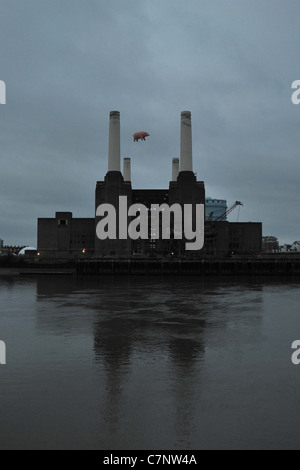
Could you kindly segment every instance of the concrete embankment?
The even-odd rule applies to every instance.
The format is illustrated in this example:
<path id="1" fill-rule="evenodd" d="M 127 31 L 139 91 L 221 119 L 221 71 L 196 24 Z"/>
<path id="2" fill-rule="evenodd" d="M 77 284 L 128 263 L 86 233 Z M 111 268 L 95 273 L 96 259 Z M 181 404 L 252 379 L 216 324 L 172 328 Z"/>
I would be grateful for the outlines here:
<path id="1" fill-rule="evenodd" d="M 157 258 L 135 258 L 125 259 L 101 258 L 79 259 L 77 262 L 64 260 L 63 264 L 60 260 L 41 263 L 28 262 L 25 264 L 13 263 L 0 266 L 0 275 L 37 275 L 48 274 L 57 275 L 61 274 L 100 275 L 195 275 L 276 275 L 281 276 L 300 275 L 300 255 L 289 256 L 275 255 L 273 256 L 249 257 L 221 258 L 214 257 L 201 259 Z"/>
<path id="2" fill-rule="evenodd" d="M 77 265 L 77 272 L 80 274 L 97 274 L 101 275 L 110 274 L 141 275 L 145 274 L 184 275 L 283 275 L 300 275 L 300 258 L 253 258 L 219 259 L 215 258 L 194 260 L 176 259 L 126 259 L 122 260 L 108 259 L 100 259 L 80 260 Z"/>
<path id="3" fill-rule="evenodd" d="M 75 274 L 77 269 L 73 268 L 64 268 L 62 269 L 53 267 L 49 269 L 49 268 L 44 269 L 44 268 L 35 269 L 34 267 L 20 268 L 16 266 L 15 267 L 7 268 L 1 268 L 0 266 L 0 275 L 7 276 L 31 275 L 36 275 L 36 274 L 40 275 L 47 274 L 57 275 L 62 274 Z"/>

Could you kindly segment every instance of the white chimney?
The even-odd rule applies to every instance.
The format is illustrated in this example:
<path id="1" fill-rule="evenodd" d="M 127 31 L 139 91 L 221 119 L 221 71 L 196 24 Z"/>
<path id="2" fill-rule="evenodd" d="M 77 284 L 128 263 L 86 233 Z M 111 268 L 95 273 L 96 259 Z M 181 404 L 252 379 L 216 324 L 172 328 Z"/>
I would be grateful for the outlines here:
<path id="1" fill-rule="evenodd" d="M 172 181 L 177 181 L 177 179 L 179 172 L 179 158 L 173 158 L 172 161 Z"/>
<path id="2" fill-rule="evenodd" d="M 124 158 L 123 163 L 123 173 L 124 181 L 130 182 L 131 180 L 131 159 L 129 158 Z"/>
<path id="3" fill-rule="evenodd" d="M 120 171 L 120 111 L 110 111 L 109 134 L 108 158 L 108 171 Z"/>
<path id="4" fill-rule="evenodd" d="M 180 171 L 193 171 L 192 154 L 192 139 L 191 116 L 191 111 L 182 111 L 181 114 L 181 129 L 180 152 Z"/>

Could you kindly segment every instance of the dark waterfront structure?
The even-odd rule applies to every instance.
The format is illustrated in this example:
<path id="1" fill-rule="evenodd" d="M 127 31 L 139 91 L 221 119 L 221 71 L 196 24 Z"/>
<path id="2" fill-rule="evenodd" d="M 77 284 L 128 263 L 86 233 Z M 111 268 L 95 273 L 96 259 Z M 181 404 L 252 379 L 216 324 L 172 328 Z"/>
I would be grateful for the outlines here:
<path id="1" fill-rule="evenodd" d="M 96 227 L 102 217 L 97 215 L 97 208 L 103 204 L 112 204 L 118 213 L 119 207 L 119 196 L 126 196 L 128 206 L 142 204 L 148 209 L 149 221 L 151 214 L 151 205 L 178 204 L 182 207 L 186 204 L 190 204 L 195 208 L 197 203 L 205 205 L 205 186 L 203 181 L 198 181 L 193 171 L 191 114 L 188 110 L 181 113 L 180 163 L 178 159 L 173 159 L 172 178 L 167 189 L 132 189 L 131 178 L 130 159 L 124 159 L 123 175 L 121 171 L 120 133 L 120 114 L 117 110 L 110 112 L 108 160 L 108 171 L 103 181 L 98 181 L 96 185 L 95 198 L 95 218 L 73 218 L 72 212 L 57 212 L 54 218 L 38 218 L 38 236 L 37 245 L 40 258 L 72 259 L 84 257 L 101 258 L 128 259 L 133 257 L 162 258 L 198 259 L 207 256 L 227 256 L 231 254 L 255 255 L 261 252 L 262 242 L 262 223 L 231 223 L 225 220 L 219 221 L 205 221 L 205 240 L 204 247 L 200 250 L 186 251 L 185 246 L 186 239 L 179 240 L 174 238 L 171 225 L 170 239 L 156 239 L 151 232 L 151 223 L 148 224 L 148 239 L 113 239 L 100 240 L 96 235 Z M 131 222 L 127 215 L 127 223 Z M 117 231 L 119 229 L 117 216 Z"/>
<path id="2" fill-rule="evenodd" d="M 84 249 L 90 254 L 94 252 L 95 240 L 95 219 L 91 218 L 73 218 L 72 212 L 57 212 L 54 218 L 42 218 L 38 219 L 38 251 L 41 257 L 53 258 L 76 258 L 82 254 Z"/>
<path id="3" fill-rule="evenodd" d="M 233 258 L 204 257 L 200 259 L 162 258 L 158 259 L 133 259 L 81 259 L 77 261 L 76 268 L 76 272 L 80 274 L 92 274 L 108 275 L 112 274 L 123 275 L 158 275 L 185 276 L 189 275 L 220 276 L 270 276 L 300 276 L 300 255 L 296 254 L 292 256 L 241 256 L 231 257 Z"/>

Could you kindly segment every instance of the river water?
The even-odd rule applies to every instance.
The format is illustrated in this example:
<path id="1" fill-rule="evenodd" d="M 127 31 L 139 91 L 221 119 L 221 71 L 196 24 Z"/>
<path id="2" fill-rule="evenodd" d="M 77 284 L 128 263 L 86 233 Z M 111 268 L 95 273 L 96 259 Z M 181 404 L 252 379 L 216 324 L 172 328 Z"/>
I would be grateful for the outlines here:
<path id="1" fill-rule="evenodd" d="M 246 277 L 238 278 L 152 277 L 87 277 L 42 275 L 34 277 L 0 277 L 0 339 L 6 343 L 7 363 L 0 366 L 0 449 L 102 449 L 107 450 L 170 449 L 300 449 L 300 367 L 292 364 L 292 342 L 300 338 L 300 280 Z"/>

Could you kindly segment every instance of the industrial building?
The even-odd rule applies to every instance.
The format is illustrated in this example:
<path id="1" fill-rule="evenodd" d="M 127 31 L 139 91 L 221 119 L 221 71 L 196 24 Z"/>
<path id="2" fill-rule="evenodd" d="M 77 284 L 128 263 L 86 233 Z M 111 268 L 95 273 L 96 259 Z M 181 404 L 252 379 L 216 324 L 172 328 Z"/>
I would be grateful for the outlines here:
<path id="1" fill-rule="evenodd" d="M 225 219 L 222 220 L 227 220 L 227 214 L 226 216 L 227 206 L 227 201 L 222 199 L 214 199 L 210 197 L 206 197 L 205 202 L 205 220 L 212 220 L 214 221 L 221 217 Z"/>
<path id="2" fill-rule="evenodd" d="M 95 200 L 95 218 L 73 218 L 72 212 L 56 212 L 55 218 L 39 218 L 37 244 L 40 258 L 72 258 L 85 257 L 108 258 L 153 257 L 179 257 L 198 258 L 207 255 L 215 255 L 222 256 L 230 253 L 241 254 L 256 254 L 261 252 L 262 234 L 262 223 L 231 223 L 227 221 L 227 202 L 222 200 L 205 199 L 205 186 L 203 181 L 198 181 L 193 170 L 191 112 L 185 111 L 181 112 L 180 133 L 180 159 L 172 158 L 172 179 L 169 183 L 169 187 L 164 189 L 133 189 L 131 181 L 131 163 L 130 158 L 125 158 L 123 162 L 123 172 L 121 172 L 120 117 L 119 111 L 112 111 L 110 114 L 109 129 L 108 158 L 108 170 L 103 180 L 96 183 Z M 171 227 L 169 240 L 154 237 L 149 224 L 149 233 L 147 239 L 138 238 L 133 240 L 128 237 L 123 239 L 110 239 L 100 240 L 96 235 L 96 227 L 103 217 L 97 215 L 97 208 L 103 204 L 111 204 L 119 212 L 119 196 L 127 196 L 128 205 L 137 204 L 143 204 L 148 210 L 149 219 L 151 217 L 151 205 L 178 204 L 182 207 L 186 204 L 192 205 L 193 211 L 197 204 L 206 205 L 205 239 L 204 247 L 200 250 L 189 251 L 185 250 L 185 239 L 177 240 Z M 131 217 L 126 216 L 128 225 Z M 117 217 L 117 232 L 119 230 Z"/>

